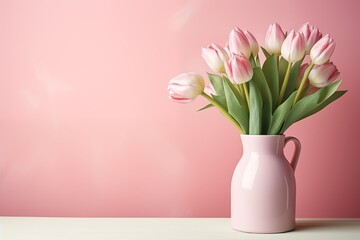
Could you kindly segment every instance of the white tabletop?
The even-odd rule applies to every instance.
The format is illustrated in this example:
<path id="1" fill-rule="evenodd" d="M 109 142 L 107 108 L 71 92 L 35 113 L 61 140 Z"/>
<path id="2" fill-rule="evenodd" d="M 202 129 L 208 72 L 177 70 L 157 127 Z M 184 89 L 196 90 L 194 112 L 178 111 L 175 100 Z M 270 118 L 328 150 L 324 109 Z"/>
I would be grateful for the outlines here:
<path id="1" fill-rule="evenodd" d="M 239 232 L 232 229 L 228 218 L 56 218 L 14 217 L 0 217 L 0 240 L 79 240 L 83 239 L 90 240 L 140 240 L 144 239 L 149 240 L 153 239 L 160 240 L 178 240 L 182 239 L 197 240 L 208 240 L 275 239 L 279 240 L 284 239 L 290 240 L 295 239 L 324 239 L 329 240 L 333 239 L 360 240 L 360 218 L 354 219 L 298 219 L 296 230 L 290 232 L 278 234 L 251 234 Z"/>

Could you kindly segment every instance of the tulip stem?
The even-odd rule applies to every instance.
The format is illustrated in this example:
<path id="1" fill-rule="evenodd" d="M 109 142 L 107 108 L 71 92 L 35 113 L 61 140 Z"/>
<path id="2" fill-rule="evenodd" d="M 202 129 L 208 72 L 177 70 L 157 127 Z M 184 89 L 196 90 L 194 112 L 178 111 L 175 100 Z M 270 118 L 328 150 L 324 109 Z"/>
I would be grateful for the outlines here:
<path id="1" fill-rule="evenodd" d="M 285 93 L 288 82 L 290 75 L 292 63 L 290 62 L 289 61 L 287 69 L 283 82 L 280 93 L 278 99 L 277 105 L 279 106 L 281 103 L 283 99 L 284 93 Z"/>
<path id="2" fill-rule="evenodd" d="M 275 54 L 276 58 L 276 62 L 278 74 L 280 71 L 280 65 L 279 67 L 280 59 L 279 60 L 280 57 L 276 55 Z"/>
<path id="3" fill-rule="evenodd" d="M 306 70 L 301 81 L 301 83 L 296 95 L 295 98 L 293 105 L 295 105 L 296 104 L 299 99 L 300 101 L 301 94 L 305 86 L 307 81 L 306 81 L 310 73 L 310 72 L 314 66 L 315 64 L 313 63 L 312 62 Z"/>
<path id="4" fill-rule="evenodd" d="M 308 84 L 305 90 L 304 95 L 305 96 L 307 96 L 312 88 L 312 85 L 310 84 Z"/>
<path id="5" fill-rule="evenodd" d="M 249 112 L 250 110 L 250 101 L 248 89 L 246 83 L 246 82 L 240 85 L 244 86 L 243 87 L 243 88 L 245 95 L 248 106 Z"/>
<path id="6" fill-rule="evenodd" d="M 238 84 L 236 84 L 236 86 L 239 92 L 242 96 L 244 95 L 243 91 L 240 85 Z"/>
<path id="7" fill-rule="evenodd" d="M 208 95 L 206 93 L 202 92 L 201 95 L 202 96 L 212 104 L 219 109 L 222 114 L 226 117 L 233 123 L 240 133 L 241 134 L 245 133 L 239 124 L 224 108 L 216 101 Z"/>

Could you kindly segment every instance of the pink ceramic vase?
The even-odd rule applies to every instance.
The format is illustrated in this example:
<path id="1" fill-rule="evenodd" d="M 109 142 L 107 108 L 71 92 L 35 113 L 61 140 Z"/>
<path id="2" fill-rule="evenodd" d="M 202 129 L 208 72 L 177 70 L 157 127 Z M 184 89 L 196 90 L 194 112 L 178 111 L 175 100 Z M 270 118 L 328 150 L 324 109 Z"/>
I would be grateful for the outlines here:
<path id="1" fill-rule="evenodd" d="M 231 189 L 231 224 L 234 229 L 245 232 L 258 233 L 275 233 L 289 231 L 295 229 L 295 213 L 296 187 L 294 173 L 301 149 L 300 141 L 293 137 L 286 137 L 283 135 L 241 135 L 243 146 L 243 155 L 236 167 L 232 178 Z M 295 151 L 290 163 L 285 157 L 283 151 L 284 147 L 290 141 L 295 142 Z"/>

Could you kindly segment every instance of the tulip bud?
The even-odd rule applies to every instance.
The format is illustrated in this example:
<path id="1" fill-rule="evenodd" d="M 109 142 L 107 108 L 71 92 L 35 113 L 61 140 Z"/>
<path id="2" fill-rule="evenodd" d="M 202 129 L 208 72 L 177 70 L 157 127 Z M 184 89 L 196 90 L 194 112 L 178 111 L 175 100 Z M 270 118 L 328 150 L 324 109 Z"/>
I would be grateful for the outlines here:
<path id="1" fill-rule="evenodd" d="M 224 49 L 227 53 L 229 58 L 230 58 L 234 55 L 233 54 L 230 49 L 229 44 L 229 43 L 228 41 L 225 45 Z"/>
<path id="2" fill-rule="evenodd" d="M 206 48 L 202 48 L 202 56 L 203 58 L 211 69 L 216 72 L 224 73 L 225 72 L 224 63 L 225 62 L 229 59 L 229 57 L 227 53 L 223 48 L 218 45 L 213 43 L 214 44 L 212 44 Z"/>
<path id="3" fill-rule="evenodd" d="M 305 52 L 305 43 L 304 38 L 302 34 L 294 31 L 293 29 L 288 35 L 284 41 L 281 48 L 281 54 L 283 58 L 289 62 L 295 62 L 299 60 L 304 56 Z"/>
<path id="4" fill-rule="evenodd" d="M 244 33 L 246 36 L 249 42 L 252 54 L 254 57 L 257 56 L 257 55 L 259 51 L 259 46 L 257 41 L 255 37 L 247 30 L 245 30 Z"/>
<path id="5" fill-rule="evenodd" d="M 268 53 L 271 54 L 280 55 L 281 51 L 281 47 L 285 38 L 284 32 L 282 30 L 279 24 L 275 23 L 272 23 L 268 28 L 265 39 L 265 47 Z"/>
<path id="6" fill-rule="evenodd" d="M 309 75 L 309 79 L 311 84 L 314 86 L 319 88 L 324 87 L 328 85 L 337 79 L 340 74 L 336 66 L 331 62 L 328 62 L 322 65 L 316 65 L 311 71 Z"/>
<path id="7" fill-rule="evenodd" d="M 215 90 L 213 86 L 211 85 L 209 85 L 205 87 L 204 91 L 206 94 L 212 96 L 210 95 L 215 96 L 217 95 Z"/>
<path id="8" fill-rule="evenodd" d="M 252 79 L 253 74 L 253 70 L 249 61 L 244 55 L 234 55 L 225 65 L 225 67 L 227 75 L 232 83 L 237 84 L 238 84 L 244 83 Z"/>
<path id="9" fill-rule="evenodd" d="M 177 102 L 182 103 L 186 103 L 190 102 L 203 92 L 205 87 L 205 83 L 203 78 L 202 76 L 195 73 L 189 72 L 191 73 L 185 73 L 181 74 L 170 80 L 168 87 L 169 94 L 171 99 Z"/>
<path id="10" fill-rule="evenodd" d="M 304 63 L 306 64 L 302 64 L 299 69 L 298 76 L 296 83 L 296 86 L 297 90 L 299 88 L 305 72 L 308 67 L 309 67 L 309 63 Z"/>
<path id="11" fill-rule="evenodd" d="M 319 32 L 318 28 L 314 26 L 310 26 L 309 23 L 306 23 L 300 28 L 299 32 L 303 34 L 305 40 L 305 44 L 306 54 L 309 54 L 311 49 L 317 41 L 321 38 L 322 34 Z"/>
<path id="12" fill-rule="evenodd" d="M 251 53 L 251 49 L 250 44 L 246 36 L 242 30 L 237 27 L 231 31 L 229 38 L 229 47 L 231 52 L 235 54 L 243 54 L 248 58 L 250 57 Z"/>
<path id="13" fill-rule="evenodd" d="M 317 65 L 321 65 L 325 63 L 329 60 L 333 53 L 335 49 L 335 43 L 331 37 L 327 34 L 327 35 L 323 37 L 317 42 L 315 44 L 312 48 L 310 52 L 310 56 L 313 63 Z"/>

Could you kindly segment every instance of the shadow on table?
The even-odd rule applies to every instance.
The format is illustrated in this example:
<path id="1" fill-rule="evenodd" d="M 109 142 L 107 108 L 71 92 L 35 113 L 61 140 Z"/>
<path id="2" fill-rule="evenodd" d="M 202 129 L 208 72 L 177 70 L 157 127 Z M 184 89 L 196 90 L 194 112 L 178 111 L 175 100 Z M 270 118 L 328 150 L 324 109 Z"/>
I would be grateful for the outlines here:
<path id="1" fill-rule="evenodd" d="M 359 226 L 359 224 L 360 220 L 355 220 L 351 219 L 347 220 L 337 220 L 333 219 L 335 220 L 308 220 L 304 221 L 300 220 L 296 222 L 296 229 L 293 231 L 297 231 L 318 230 L 327 230 L 335 227 L 337 229 L 350 229 Z"/>

